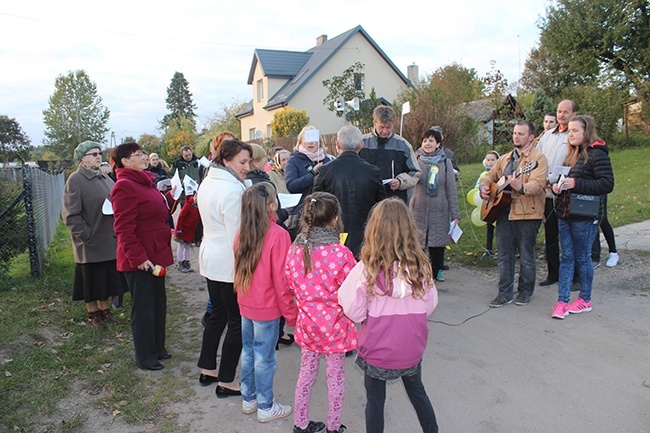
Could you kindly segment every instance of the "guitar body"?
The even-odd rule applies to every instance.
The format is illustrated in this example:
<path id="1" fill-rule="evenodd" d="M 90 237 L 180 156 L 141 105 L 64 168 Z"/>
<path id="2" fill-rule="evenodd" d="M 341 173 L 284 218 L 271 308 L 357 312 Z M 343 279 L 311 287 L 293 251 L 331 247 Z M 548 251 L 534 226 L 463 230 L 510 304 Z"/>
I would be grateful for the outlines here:
<path id="1" fill-rule="evenodd" d="M 481 219 L 487 223 L 493 223 L 504 210 L 509 208 L 512 202 L 511 191 L 510 189 L 504 189 L 499 192 L 499 188 L 497 184 L 493 183 L 490 188 L 491 189 L 489 198 L 483 201 L 481 208 Z"/>

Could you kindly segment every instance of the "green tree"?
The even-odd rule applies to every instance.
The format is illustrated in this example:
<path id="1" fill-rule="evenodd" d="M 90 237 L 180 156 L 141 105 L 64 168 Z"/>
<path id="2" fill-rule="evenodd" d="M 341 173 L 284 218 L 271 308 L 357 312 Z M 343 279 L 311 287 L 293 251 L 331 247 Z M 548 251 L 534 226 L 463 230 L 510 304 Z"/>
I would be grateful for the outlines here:
<path id="1" fill-rule="evenodd" d="M 362 102 L 365 98 L 365 94 L 363 88 L 363 73 L 365 66 L 362 62 L 356 62 L 345 70 L 340 76 L 336 76 L 322 81 L 323 86 L 328 89 L 328 95 L 323 99 L 323 104 L 326 105 L 328 110 L 334 112 L 338 117 L 342 117 L 346 113 L 348 121 L 354 124 L 358 124 L 359 120 L 359 113 L 354 110 L 338 111 L 336 104 L 340 97 L 344 101 L 350 101 L 357 97 Z"/>
<path id="2" fill-rule="evenodd" d="M 163 138 L 163 144 L 159 154 L 167 161 L 172 161 L 180 157 L 181 153 L 180 149 L 184 146 L 194 147 L 198 136 L 194 127 L 194 119 L 181 118 L 176 119 L 171 125 L 165 128 Z"/>
<path id="3" fill-rule="evenodd" d="M 72 158 L 74 148 L 81 142 L 88 140 L 104 143 L 106 133 L 110 130 L 107 126 L 110 115 L 109 109 L 103 106 L 102 99 L 97 93 L 96 83 L 92 82 L 84 70 L 77 70 L 57 77 L 55 81 L 55 91 L 49 99 L 49 108 L 43 111 L 45 128 L 44 133 L 45 137 L 44 142 L 50 150 L 67 159 Z"/>
<path id="4" fill-rule="evenodd" d="M 162 123 L 163 127 L 171 126 L 175 121 L 177 126 L 182 124 L 187 125 L 190 121 L 193 131 L 196 127 L 195 118 L 196 116 L 195 111 L 197 107 L 193 104 L 192 94 L 189 90 L 189 83 L 185 78 L 183 73 L 176 71 L 167 90 L 166 106 L 169 111 L 164 117 Z"/>
<path id="5" fill-rule="evenodd" d="M 149 153 L 159 153 L 163 145 L 161 138 L 153 134 L 145 134 L 140 135 L 140 136 L 137 142 L 143 150 Z"/>
<path id="6" fill-rule="evenodd" d="M 305 110 L 298 111 L 293 108 L 289 108 L 276 112 L 271 123 L 271 127 L 274 137 L 297 137 L 303 127 L 308 126 L 310 118 Z"/>
<path id="7" fill-rule="evenodd" d="M 16 120 L 5 115 L 0 115 L 0 157 L 5 163 L 19 159 L 23 161 L 29 159 L 30 152 L 32 148 L 31 141 L 22 128 Z"/>
<path id="8" fill-rule="evenodd" d="M 373 112 L 376 107 L 381 104 L 381 100 L 377 98 L 375 88 L 373 87 L 370 93 L 368 98 L 360 102 L 360 107 L 358 113 L 356 113 L 357 122 L 356 126 L 363 130 L 367 129 L 372 128 L 373 116 Z"/>
<path id="9" fill-rule="evenodd" d="M 539 25 L 541 31 L 540 41 L 549 51 L 558 53 L 568 60 L 565 65 L 572 71 L 586 77 L 598 77 L 603 72 L 617 72 L 623 74 L 628 83 L 636 90 L 638 96 L 647 102 L 650 97 L 650 22 L 650 3 L 646 0 L 556 0 L 547 10 Z"/>
<path id="10" fill-rule="evenodd" d="M 542 89 L 538 89 L 533 93 L 533 97 L 530 105 L 524 108 L 524 118 L 533 124 L 537 133 L 543 131 L 543 124 L 546 113 L 555 111 L 550 99 L 544 92 Z M 519 99 L 518 103 L 522 103 Z"/>
<path id="11" fill-rule="evenodd" d="M 213 116 L 207 123 L 207 131 L 198 137 L 198 141 L 195 148 L 195 152 L 197 156 L 209 155 L 209 143 L 219 134 L 227 131 L 231 133 L 236 137 L 240 137 L 240 123 L 236 116 L 247 104 L 247 102 L 233 98 L 229 104 L 223 103 L 219 105 L 219 111 L 215 112 Z"/>

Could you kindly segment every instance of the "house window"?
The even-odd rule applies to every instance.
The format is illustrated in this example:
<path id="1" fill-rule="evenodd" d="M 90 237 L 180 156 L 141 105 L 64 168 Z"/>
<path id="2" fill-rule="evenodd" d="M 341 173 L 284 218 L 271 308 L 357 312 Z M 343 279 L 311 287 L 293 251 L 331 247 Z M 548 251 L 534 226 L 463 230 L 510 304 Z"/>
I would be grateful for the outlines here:
<path id="1" fill-rule="evenodd" d="M 250 128 L 249 131 L 249 140 L 254 140 L 255 138 L 255 128 Z"/>
<path id="2" fill-rule="evenodd" d="M 266 127 L 266 131 L 267 131 L 266 135 L 267 137 L 271 137 L 272 135 L 272 131 L 271 124 L 267 124 Z"/>
<path id="3" fill-rule="evenodd" d="M 355 73 L 354 76 L 354 90 L 363 92 L 364 90 L 364 74 L 359 73 Z"/>
<path id="4" fill-rule="evenodd" d="M 263 79 L 259 79 L 257 82 L 257 101 L 260 102 L 264 100 L 264 94 Z"/>

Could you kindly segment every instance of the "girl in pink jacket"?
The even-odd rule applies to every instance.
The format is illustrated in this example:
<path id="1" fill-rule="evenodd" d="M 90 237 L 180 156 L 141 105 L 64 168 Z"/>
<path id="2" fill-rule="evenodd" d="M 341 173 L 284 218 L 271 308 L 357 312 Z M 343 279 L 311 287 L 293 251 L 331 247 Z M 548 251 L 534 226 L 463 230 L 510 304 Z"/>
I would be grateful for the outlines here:
<path id="1" fill-rule="evenodd" d="M 243 412 L 247 414 L 257 413 L 257 420 L 264 423 L 289 416 L 291 412 L 291 406 L 280 404 L 273 398 L 273 381 L 277 363 L 275 348 L 278 338 L 280 317 L 285 317 L 288 326 L 294 326 L 296 319 L 296 308 L 291 295 L 287 290 L 284 280 L 284 266 L 287 252 L 291 243 L 289 233 L 284 229 L 276 224 L 278 203 L 276 191 L 272 184 L 261 181 L 245 191 L 242 197 L 241 226 L 235 245 L 235 271 L 234 286 L 242 319 L 241 390 Z"/>
<path id="2" fill-rule="evenodd" d="M 319 432 L 342 433 L 347 429 L 341 422 L 344 394 L 345 354 L 355 349 L 357 344 L 357 335 L 354 323 L 345 316 L 338 302 L 338 289 L 356 262 L 351 251 L 340 243 L 340 232 L 342 228 L 340 205 L 336 197 L 330 193 L 316 192 L 306 197 L 303 203 L 301 219 L 301 232 L 290 249 L 286 263 L 285 277 L 290 291 L 295 297 L 298 309 L 295 340 L 302 350 L 301 365 L 295 393 L 294 433 L 315 433 Z M 309 421 L 309 403 L 311 390 L 317 378 L 321 353 L 325 356 L 329 406 L 327 423 Z"/>
<path id="3" fill-rule="evenodd" d="M 365 372 L 364 380 L 367 398 L 366 417 L 366 432 L 371 433 L 380 433 L 384 431 L 384 407 L 386 392 L 386 381 L 401 378 L 407 393 L 425 433 L 438 433 L 438 428 L 435 413 L 421 380 L 421 359 L 427 343 L 428 333 L 427 318 L 436 307 L 438 300 L 429 260 L 418 240 L 418 230 L 411 214 L 402 199 L 390 198 L 376 204 L 366 226 L 360 261 L 349 274 L 339 290 L 339 301 L 346 315 L 356 322 L 362 322 L 359 334 L 358 356 L 356 362 Z M 391 430 L 398 430 L 396 425 Z"/>

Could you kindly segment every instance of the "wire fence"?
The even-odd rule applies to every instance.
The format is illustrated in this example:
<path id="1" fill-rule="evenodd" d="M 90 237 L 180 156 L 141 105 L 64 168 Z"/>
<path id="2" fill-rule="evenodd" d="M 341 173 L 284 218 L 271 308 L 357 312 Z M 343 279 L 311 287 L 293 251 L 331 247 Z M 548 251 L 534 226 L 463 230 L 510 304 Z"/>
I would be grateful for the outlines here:
<path id="1" fill-rule="evenodd" d="M 0 168 L 0 278 L 4 281 L 10 280 L 12 276 L 28 274 L 36 278 L 40 277 L 47 248 L 54 238 L 56 227 L 60 219 L 65 178 L 63 173 L 48 173 L 38 168 L 25 165 Z"/>

